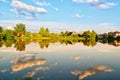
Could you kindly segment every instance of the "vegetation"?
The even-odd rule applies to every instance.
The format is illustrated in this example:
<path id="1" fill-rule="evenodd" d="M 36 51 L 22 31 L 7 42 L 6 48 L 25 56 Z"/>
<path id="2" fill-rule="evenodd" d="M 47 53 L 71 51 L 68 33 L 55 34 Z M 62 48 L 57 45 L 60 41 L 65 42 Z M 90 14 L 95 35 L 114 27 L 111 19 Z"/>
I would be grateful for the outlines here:
<path id="1" fill-rule="evenodd" d="M 80 42 L 81 42 L 85 45 L 88 46 L 92 46 L 92 47 L 96 45 L 97 41 L 101 42 L 102 43 L 106 43 L 113 44 L 114 41 L 118 41 L 119 43 L 120 39 L 120 32 L 110 32 L 102 34 L 100 34 L 98 35 L 95 31 L 91 30 L 93 31 L 85 31 L 82 33 L 71 32 L 67 31 L 58 33 L 51 33 L 48 28 L 41 27 L 38 33 L 33 33 L 26 30 L 25 24 L 23 24 L 19 23 L 21 24 L 16 24 L 16 27 L 15 25 L 14 30 L 9 29 L 5 29 L 5 31 L 0 25 L 0 46 L 1 48 L 4 44 L 7 47 L 11 47 L 13 44 L 14 42 L 14 46 L 17 50 L 21 51 L 25 50 L 25 45 L 29 44 L 31 42 L 38 42 L 40 46 L 41 49 L 42 47 L 42 49 L 46 47 L 46 49 L 49 45 L 49 43 L 53 43 L 58 42 L 62 44 L 66 44 L 66 45 L 70 44 L 74 44 Z"/>

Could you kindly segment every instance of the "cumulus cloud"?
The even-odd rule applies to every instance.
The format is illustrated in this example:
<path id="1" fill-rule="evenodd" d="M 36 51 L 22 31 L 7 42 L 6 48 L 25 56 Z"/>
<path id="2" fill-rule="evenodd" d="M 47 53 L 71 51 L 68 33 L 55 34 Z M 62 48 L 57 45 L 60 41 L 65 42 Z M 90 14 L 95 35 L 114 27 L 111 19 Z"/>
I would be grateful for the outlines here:
<path id="1" fill-rule="evenodd" d="M 18 16 L 16 17 L 20 17 L 23 16 L 21 17 L 25 16 L 29 16 L 36 17 L 36 13 L 44 14 L 48 12 L 43 8 L 37 7 L 35 7 L 31 5 L 26 4 L 18 0 L 12 0 L 12 1 L 11 5 L 15 8 L 13 9 L 9 10 L 13 12 Z"/>
<path id="2" fill-rule="evenodd" d="M 71 0 L 75 3 L 87 3 L 95 7 L 102 9 L 110 8 L 117 5 L 116 3 L 110 2 L 103 2 L 100 0 Z"/>

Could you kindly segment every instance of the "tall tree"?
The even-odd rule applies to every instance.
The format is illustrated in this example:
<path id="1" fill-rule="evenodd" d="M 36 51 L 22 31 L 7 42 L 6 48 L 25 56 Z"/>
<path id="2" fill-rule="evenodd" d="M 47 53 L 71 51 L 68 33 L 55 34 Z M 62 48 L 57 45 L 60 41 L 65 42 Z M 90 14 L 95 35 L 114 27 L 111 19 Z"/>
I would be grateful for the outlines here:
<path id="1" fill-rule="evenodd" d="M 46 28 L 45 35 L 46 36 L 48 37 L 50 33 L 48 28 Z"/>
<path id="2" fill-rule="evenodd" d="M 17 36 L 20 36 L 25 34 L 26 29 L 25 28 L 25 24 L 19 23 L 21 24 L 16 24 L 16 27 L 14 27 L 15 33 Z"/>
<path id="3" fill-rule="evenodd" d="M 44 27 L 41 27 L 39 31 L 39 34 L 43 36 L 45 35 L 45 31 Z"/>

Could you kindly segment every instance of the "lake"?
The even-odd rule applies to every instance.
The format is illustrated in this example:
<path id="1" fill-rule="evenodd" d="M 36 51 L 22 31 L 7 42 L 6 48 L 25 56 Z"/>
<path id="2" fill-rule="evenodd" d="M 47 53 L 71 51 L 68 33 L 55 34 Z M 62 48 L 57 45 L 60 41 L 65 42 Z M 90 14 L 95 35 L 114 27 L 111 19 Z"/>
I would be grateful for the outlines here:
<path id="1" fill-rule="evenodd" d="M 49 46 L 44 47 L 44 48 L 39 45 L 38 43 L 32 42 L 23 47 L 26 49 L 22 49 L 20 52 L 20 49 L 16 48 L 14 44 L 11 45 L 11 47 L 6 47 L 3 45 L 0 49 L 0 80 L 120 80 L 120 46 L 115 46 L 107 44 L 103 44 L 98 42 L 94 47 L 89 46 L 89 47 L 84 45 L 80 42 L 73 45 L 69 44 L 61 44 L 57 42 L 55 43 L 50 43 Z"/>

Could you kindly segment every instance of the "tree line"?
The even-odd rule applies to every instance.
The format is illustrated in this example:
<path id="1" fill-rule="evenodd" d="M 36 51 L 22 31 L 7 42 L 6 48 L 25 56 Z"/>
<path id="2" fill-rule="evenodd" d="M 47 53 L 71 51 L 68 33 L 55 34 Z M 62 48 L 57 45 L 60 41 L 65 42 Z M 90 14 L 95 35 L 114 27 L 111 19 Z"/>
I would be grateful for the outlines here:
<path id="1" fill-rule="evenodd" d="M 60 42 L 61 44 L 65 43 L 66 45 L 69 44 L 74 44 L 78 42 L 82 42 L 84 45 L 89 46 L 95 46 L 97 41 L 101 41 L 102 43 L 105 42 L 109 43 L 113 43 L 115 40 L 120 41 L 120 36 L 118 35 L 119 36 L 114 36 L 112 32 L 110 32 L 103 34 L 97 34 L 94 30 L 90 31 L 90 30 L 82 32 L 84 33 L 79 33 L 72 31 L 74 32 L 68 31 L 58 33 L 54 33 L 50 32 L 51 31 L 47 28 L 41 27 L 38 32 L 30 32 L 26 30 L 25 24 L 19 23 L 20 24 L 15 24 L 17 25 L 13 28 L 15 29 L 3 29 L 2 25 L 1 27 L 0 25 L 0 46 L 2 46 L 2 43 L 9 47 L 14 43 L 15 43 L 15 46 L 14 47 L 22 50 L 22 49 L 24 50 L 26 44 L 29 44 L 31 42 L 38 42 L 41 48 L 48 47 L 50 42 L 51 43 Z"/>

